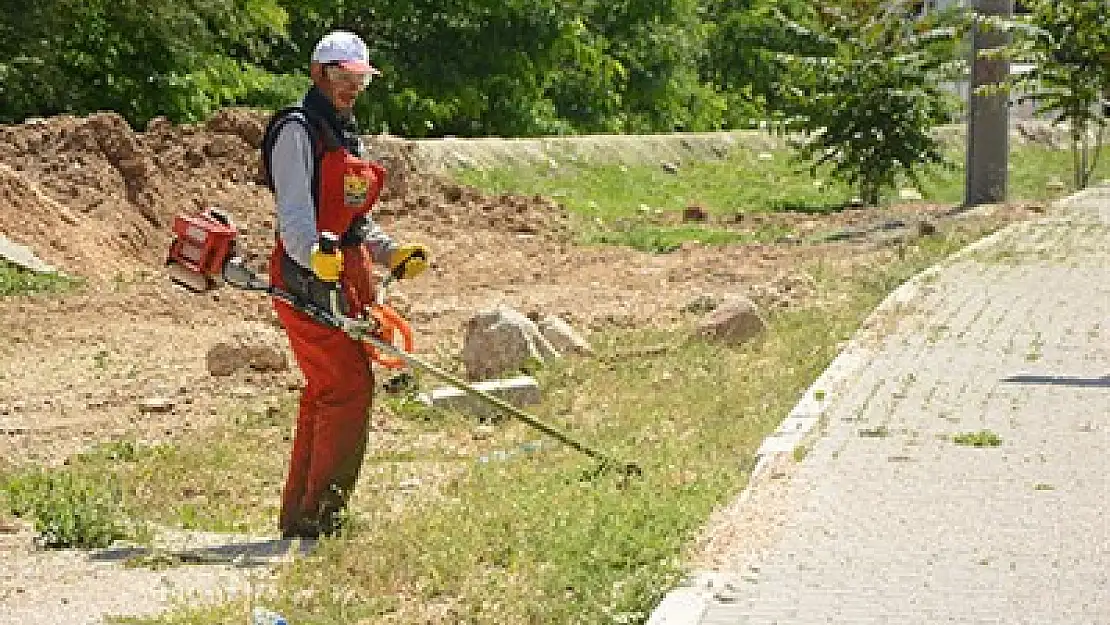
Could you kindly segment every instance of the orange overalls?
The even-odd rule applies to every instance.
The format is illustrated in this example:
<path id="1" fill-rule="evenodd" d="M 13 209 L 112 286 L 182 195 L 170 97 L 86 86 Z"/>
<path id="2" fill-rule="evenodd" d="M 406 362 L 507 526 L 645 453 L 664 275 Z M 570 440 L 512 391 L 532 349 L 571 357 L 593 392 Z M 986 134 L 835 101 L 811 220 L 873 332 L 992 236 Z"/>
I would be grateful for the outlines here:
<path id="1" fill-rule="evenodd" d="M 281 300 L 274 299 L 275 310 L 289 337 L 290 345 L 307 383 L 301 397 L 290 463 L 282 500 L 280 526 L 283 536 L 313 536 L 338 530 L 341 514 L 358 477 L 365 450 L 374 382 L 370 361 L 362 343 L 333 328 L 326 327 Z M 367 214 L 376 200 L 384 183 L 385 170 L 376 164 L 357 158 L 341 146 L 329 146 L 318 162 L 317 231 L 343 235 L 356 217 Z M 357 314 L 373 303 L 374 289 L 370 251 L 361 246 L 344 248 L 344 271 L 341 283 L 349 314 Z M 271 284 L 284 289 L 282 270 L 284 249 L 279 237 L 270 261 Z"/>

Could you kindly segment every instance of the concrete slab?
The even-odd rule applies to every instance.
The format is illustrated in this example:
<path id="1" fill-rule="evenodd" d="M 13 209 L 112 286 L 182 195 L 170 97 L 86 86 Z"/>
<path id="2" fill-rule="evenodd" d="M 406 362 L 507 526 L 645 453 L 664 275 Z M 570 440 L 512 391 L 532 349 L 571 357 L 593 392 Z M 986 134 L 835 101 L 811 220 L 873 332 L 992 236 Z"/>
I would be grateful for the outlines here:
<path id="1" fill-rule="evenodd" d="M 417 399 L 428 406 L 473 414 L 482 417 L 491 417 L 498 416 L 500 412 L 497 408 L 482 400 L 454 387 L 442 387 L 425 394 L 418 395 Z M 474 383 L 474 388 L 488 393 L 518 407 L 540 403 L 541 397 L 538 382 L 530 376 L 519 376 L 514 378 L 490 380 Z"/>
<path id="2" fill-rule="evenodd" d="M 57 270 L 39 258 L 28 248 L 15 242 L 0 234 L 0 257 L 9 262 L 25 269 L 38 273 L 57 273 Z"/>

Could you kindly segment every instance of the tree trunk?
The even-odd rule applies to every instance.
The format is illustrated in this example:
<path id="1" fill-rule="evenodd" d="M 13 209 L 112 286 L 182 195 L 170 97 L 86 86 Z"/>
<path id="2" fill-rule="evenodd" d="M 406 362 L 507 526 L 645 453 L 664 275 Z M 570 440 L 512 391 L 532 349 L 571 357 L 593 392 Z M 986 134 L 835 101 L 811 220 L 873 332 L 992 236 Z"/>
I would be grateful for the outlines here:
<path id="1" fill-rule="evenodd" d="M 1071 148 L 1073 159 L 1073 179 L 1076 190 L 1080 190 L 1086 187 L 1085 173 L 1087 156 L 1087 148 L 1085 138 L 1085 126 L 1080 124 L 1077 120 L 1073 119 L 1072 123 L 1071 144 Z"/>
<path id="2" fill-rule="evenodd" d="M 879 205 L 881 198 L 881 188 L 878 183 L 866 180 L 861 182 L 860 191 L 860 196 L 865 207 L 875 207 Z"/>

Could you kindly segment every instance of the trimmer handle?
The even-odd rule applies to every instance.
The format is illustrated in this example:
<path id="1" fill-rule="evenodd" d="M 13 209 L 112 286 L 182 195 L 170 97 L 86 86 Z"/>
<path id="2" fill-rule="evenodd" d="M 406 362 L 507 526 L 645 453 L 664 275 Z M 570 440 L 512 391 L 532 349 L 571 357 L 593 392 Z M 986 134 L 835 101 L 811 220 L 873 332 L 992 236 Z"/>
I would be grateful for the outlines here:
<path id="1" fill-rule="evenodd" d="M 326 231 L 321 233 L 318 240 L 319 249 L 321 253 L 329 255 L 334 255 L 340 250 L 340 238 L 334 233 Z"/>
<path id="2" fill-rule="evenodd" d="M 326 283 L 335 283 L 339 281 L 343 267 L 343 257 L 338 238 L 333 232 L 322 232 L 319 237 L 316 245 L 312 251 L 310 262 L 312 271 L 317 278 Z"/>

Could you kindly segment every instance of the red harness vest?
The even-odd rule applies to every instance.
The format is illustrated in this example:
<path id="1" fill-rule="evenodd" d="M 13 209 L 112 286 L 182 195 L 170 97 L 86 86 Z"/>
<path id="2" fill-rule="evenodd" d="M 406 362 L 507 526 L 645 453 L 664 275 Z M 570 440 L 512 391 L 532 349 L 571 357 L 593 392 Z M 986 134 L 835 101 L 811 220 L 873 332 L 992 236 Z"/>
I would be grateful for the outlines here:
<path id="1" fill-rule="evenodd" d="M 305 127 L 314 144 L 314 170 L 312 175 L 317 235 L 328 232 L 341 236 L 347 232 L 356 218 L 368 214 L 378 199 L 387 173 L 382 166 L 356 156 L 341 144 L 325 123 L 313 119 L 307 111 L 298 107 L 284 110 L 275 115 L 267 131 L 263 146 L 264 158 L 268 158 L 273 141 L 283 125 L 290 122 L 300 123 Z M 360 246 L 344 248 L 344 291 L 354 314 L 373 302 L 372 261 Z M 271 260 L 271 279 L 274 284 L 284 286 L 281 268 L 285 250 L 279 235 Z M 266 166 L 267 185 L 274 189 Z M 300 113 L 302 117 L 296 117 L 291 113 Z"/>
<path id="2" fill-rule="evenodd" d="M 314 144 L 314 167 L 312 178 L 317 233 L 330 232 L 341 236 L 347 232 L 356 218 L 367 215 L 377 200 L 384 185 L 386 170 L 378 164 L 356 156 L 338 142 L 330 130 L 312 119 L 306 111 L 300 109 L 304 117 L 283 116 L 284 111 L 275 116 L 264 135 L 263 154 L 267 184 L 272 190 L 274 186 L 266 160 L 281 124 L 293 119 L 305 126 Z M 369 314 L 378 322 L 378 338 L 392 345 L 398 333 L 405 352 L 413 352 L 413 334 L 407 323 L 390 306 L 375 306 L 376 286 L 374 282 L 373 261 L 366 246 L 360 244 L 343 248 L 343 271 L 341 282 L 347 307 L 345 314 L 357 317 Z M 310 282 L 316 279 L 289 258 L 279 235 L 270 262 L 271 283 L 280 288 L 287 288 L 282 266 L 298 273 L 296 277 Z M 362 347 L 371 360 L 389 368 L 402 368 L 408 363 L 402 358 L 385 356 L 369 343 L 363 343 Z M 308 319 L 300 315 L 302 321 L 307 323 Z"/>
<path id="3" fill-rule="evenodd" d="M 354 156 L 343 147 L 324 152 L 317 166 L 319 170 L 318 179 L 316 217 L 318 233 L 331 232 L 339 236 L 343 235 L 356 217 L 367 215 L 378 198 L 386 172 L 380 165 Z"/>

